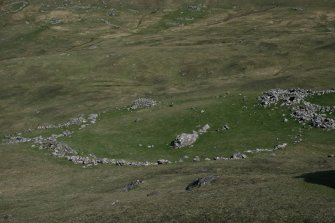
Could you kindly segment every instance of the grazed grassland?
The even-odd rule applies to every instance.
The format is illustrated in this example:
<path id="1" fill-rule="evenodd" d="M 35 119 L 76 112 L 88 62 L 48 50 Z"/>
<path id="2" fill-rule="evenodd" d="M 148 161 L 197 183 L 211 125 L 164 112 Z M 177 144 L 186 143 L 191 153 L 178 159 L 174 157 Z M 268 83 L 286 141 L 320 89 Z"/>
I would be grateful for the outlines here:
<path id="1" fill-rule="evenodd" d="M 0 145 L 0 222 L 264 222 L 334 222 L 335 190 L 334 159 L 327 156 L 335 153 L 335 132 L 304 127 L 288 117 L 289 111 L 284 107 L 266 109 L 256 106 L 256 97 L 264 91 L 273 88 L 297 88 L 327 89 L 335 86 L 335 41 L 335 4 L 331 1 L 316 1 L 298 0 L 271 2 L 262 0 L 252 1 L 147 1 L 142 0 L 112 1 L 48 1 L 30 0 L 26 8 L 14 13 L 8 7 L 16 9 L 20 5 L 10 5 L 12 1 L 2 0 L 0 6 L 0 136 L 31 128 L 36 128 L 39 124 L 63 122 L 82 113 L 103 112 L 97 124 L 78 131 L 65 141 L 83 154 L 94 153 L 101 156 L 139 160 L 155 160 L 161 158 L 176 160 L 185 155 L 207 157 L 225 155 L 258 147 L 267 148 L 279 143 L 288 142 L 287 149 L 271 153 L 254 154 L 247 160 L 213 161 L 194 163 L 187 161 L 173 165 L 148 167 L 130 167 L 100 166 L 86 170 L 61 159 L 56 159 L 47 152 L 30 148 L 30 144 L 12 145 Z M 207 123 L 212 127 L 210 132 L 202 136 L 193 148 L 173 151 L 167 145 L 177 134 L 194 130 Z M 209 174 L 219 175 L 219 179 L 211 185 L 189 193 L 183 190 L 193 179 Z M 151 97 L 161 102 L 157 107 L 131 112 L 123 109 L 138 97 Z M 138 177 L 145 182 L 135 190 L 125 193 L 120 191 L 121 187 Z M 313 103 L 334 106 L 334 96 L 308 98 Z M 293 138 L 302 129 L 303 142 L 294 146 Z M 228 132 L 214 131 L 226 123 L 232 128 Z M 283 123 L 283 113 L 290 119 Z M 145 147 L 154 144 L 154 149 Z M 42 134 L 33 131 L 31 135 Z"/>

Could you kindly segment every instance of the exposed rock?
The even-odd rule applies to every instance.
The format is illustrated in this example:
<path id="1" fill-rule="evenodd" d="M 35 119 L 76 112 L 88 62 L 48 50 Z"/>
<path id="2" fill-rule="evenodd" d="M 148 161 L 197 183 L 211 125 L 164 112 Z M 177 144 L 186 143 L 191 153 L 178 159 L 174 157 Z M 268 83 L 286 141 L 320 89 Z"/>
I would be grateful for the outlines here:
<path id="1" fill-rule="evenodd" d="M 183 133 L 177 136 L 175 140 L 171 142 L 171 145 L 176 149 L 185 147 L 190 146 L 195 143 L 199 136 L 197 132 L 194 131 L 192 134 Z"/>
<path id="2" fill-rule="evenodd" d="M 150 98 L 139 98 L 132 102 L 132 103 L 130 107 L 131 110 L 134 110 L 143 108 L 147 108 L 151 107 L 156 106 L 157 102 Z"/>
<path id="3" fill-rule="evenodd" d="M 231 156 L 231 159 L 244 159 L 248 157 L 246 155 L 239 152 L 234 154 Z"/>
<path id="4" fill-rule="evenodd" d="M 202 186 L 207 185 L 211 183 L 216 179 L 217 179 L 217 176 L 213 175 L 210 175 L 202 178 L 198 178 L 189 184 L 185 189 L 185 190 L 190 191 L 191 191 L 196 188 L 198 188 Z"/>
<path id="5" fill-rule="evenodd" d="M 198 130 L 199 135 L 200 134 L 203 134 L 207 132 L 210 128 L 211 127 L 207 124 L 205 125 L 201 128 Z"/>
<path id="6" fill-rule="evenodd" d="M 287 148 L 285 147 L 289 144 L 286 143 L 282 143 L 284 144 L 280 144 L 275 146 L 274 147 L 275 150 L 282 149 Z"/>
<path id="7" fill-rule="evenodd" d="M 199 162 L 200 161 L 200 157 L 199 156 L 195 156 L 193 159 L 193 162 Z"/>
<path id="8" fill-rule="evenodd" d="M 161 159 L 157 161 L 157 164 L 160 165 L 172 163 L 168 160 Z"/>
<path id="9" fill-rule="evenodd" d="M 134 189 L 139 185 L 143 183 L 143 181 L 138 179 L 124 186 L 122 189 L 123 192 L 127 192 Z"/>

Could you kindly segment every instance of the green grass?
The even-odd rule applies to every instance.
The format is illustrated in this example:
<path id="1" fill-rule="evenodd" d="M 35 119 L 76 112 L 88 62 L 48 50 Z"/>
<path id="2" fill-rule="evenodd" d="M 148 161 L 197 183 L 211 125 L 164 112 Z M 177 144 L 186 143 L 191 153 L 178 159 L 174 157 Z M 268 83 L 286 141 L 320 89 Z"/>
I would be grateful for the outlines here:
<path id="1" fill-rule="evenodd" d="M 282 114 L 290 114 L 286 109 L 267 110 L 258 106 L 253 94 L 244 101 L 241 95 L 229 95 L 218 98 L 206 98 L 195 100 L 191 102 L 174 101 L 174 107 L 169 107 L 165 101 L 156 108 L 130 112 L 126 110 L 108 112 L 102 115 L 97 125 L 91 126 L 86 129 L 78 131 L 74 136 L 65 140 L 84 154 L 94 153 L 101 157 L 119 158 L 135 160 L 156 160 L 160 158 L 178 160 L 185 155 L 192 157 L 197 155 L 203 158 L 218 156 L 229 156 L 235 152 L 258 148 L 271 148 L 278 143 L 291 142 L 291 138 L 300 126 L 293 119 L 288 123 L 284 123 Z M 189 133 L 199 128 L 208 123 L 211 127 L 209 132 L 201 136 L 193 147 L 174 150 L 169 145 L 175 136 L 184 132 Z M 224 124 L 228 124 L 232 128 L 226 132 L 221 130 Z M 154 149 L 146 147 L 154 144 Z M 201 110 L 206 111 L 201 114 Z"/>
<path id="2" fill-rule="evenodd" d="M 309 102 L 323 106 L 335 106 L 335 94 L 325 94 L 327 95 L 318 96 L 314 96 L 307 98 L 307 102 L 308 100 Z"/>
<path id="3" fill-rule="evenodd" d="M 107 1 L 71 1 L 69 6 L 63 7 L 64 1 L 34 0 L 23 10 L 14 14 L 1 14 L 0 25 L 0 136 L 30 128 L 46 123 L 59 124 L 81 114 L 103 112 L 97 124 L 75 132 L 66 142 L 84 154 L 95 153 L 100 156 L 135 160 L 178 159 L 183 155 L 209 157 L 260 147 L 271 147 L 275 144 L 287 142 L 289 146 L 284 150 L 268 153 L 258 153 L 245 160 L 189 162 L 147 168 L 104 166 L 84 169 L 63 159 L 57 159 L 48 152 L 30 148 L 30 144 L 14 145 L 0 145 L 0 222 L 334 222 L 334 195 L 333 181 L 324 182 L 326 178 L 333 179 L 334 159 L 327 156 L 334 153 L 334 132 L 305 127 L 290 118 L 288 123 L 283 122 L 283 112 L 288 117 L 289 111 L 282 107 L 273 110 L 255 106 L 257 96 L 270 88 L 293 88 L 298 87 L 319 90 L 335 87 L 334 34 L 329 28 L 334 24 L 334 1 L 283 0 L 274 2 L 265 0 L 187 1 L 126 0 L 121 3 L 117 0 Z M 201 137 L 193 148 L 173 150 L 166 145 L 178 134 L 194 130 L 208 122 L 212 130 Z M 161 102 L 157 107 L 132 112 L 115 109 L 126 107 L 137 97 L 151 97 Z M 217 182 L 189 194 L 183 190 L 194 178 L 216 173 L 220 178 Z M 139 177 L 146 182 L 130 193 L 121 193 L 119 188 Z M 307 99 L 320 105 L 334 105 L 333 95 Z M 207 8 L 200 12 L 188 11 L 187 6 L 205 3 Z M 52 17 L 60 17 L 65 21 L 58 25 L 42 25 Z M 33 131 L 25 136 L 49 135 L 60 130 Z M 301 127 L 303 142 L 293 146 L 292 140 Z M 232 128 L 228 132 L 216 132 L 225 122 Z M 119 11 L 117 16 L 111 17 L 106 14 L 111 7 Z M 12 1 L 0 1 L 0 7 L 8 5 Z M 107 20 L 120 28 L 107 24 L 102 20 Z M 293 7 L 302 7 L 304 11 L 296 11 Z M 152 150 L 145 147 L 154 144 Z"/>

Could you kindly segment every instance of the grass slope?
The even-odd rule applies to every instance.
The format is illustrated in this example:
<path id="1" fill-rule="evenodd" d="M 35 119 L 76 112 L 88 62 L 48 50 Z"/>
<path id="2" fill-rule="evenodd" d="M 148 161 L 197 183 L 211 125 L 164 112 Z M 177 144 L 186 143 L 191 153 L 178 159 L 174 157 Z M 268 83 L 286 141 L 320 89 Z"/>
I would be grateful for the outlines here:
<path id="1" fill-rule="evenodd" d="M 267 154 L 258 154 L 242 161 L 183 163 L 159 167 L 137 168 L 107 166 L 85 169 L 54 157 L 48 153 L 30 148 L 30 144 L 14 145 L 0 145 L 0 222 L 246 222 L 334 222 L 334 159 L 326 157 L 335 152 L 334 131 L 304 128 L 292 120 L 284 124 L 282 113 L 288 114 L 287 108 L 265 109 L 255 106 L 255 99 L 262 91 L 277 87 L 286 88 L 296 87 L 322 89 L 334 87 L 335 80 L 334 45 L 335 6 L 333 1 L 292 0 L 288 1 L 230 1 L 127 0 L 123 1 L 50 1 L 31 0 L 22 11 L 7 13 L 9 8 L 20 6 L 8 0 L 1 0 L 0 5 L 0 136 L 47 123 L 60 123 L 80 114 L 105 111 L 97 124 L 76 132 L 68 142 L 84 154 L 92 152 L 102 156 L 145 160 L 163 158 L 178 160 L 182 155 L 199 156 L 229 155 L 233 152 L 258 147 L 271 147 L 278 142 L 289 142 L 288 150 Z M 166 145 L 180 132 L 189 132 L 207 123 L 213 127 L 208 134 L 202 136 L 194 148 L 173 151 Z M 114 108 L 127 106 L 134 98 L 151 97 L 163 102 L 156 108 L 131 112 Z M 221 177 L 212 185 L 190 193 L 184 191 L 185 186 L 194 178 L 215 173 Z M 138 177 L 146 182 L 136 190 L 123 194 L 119 188 Z M 309 99 L 314 103 L 334 105 L 333 95 Z M 301 127 L 304 141 L 297 146 L 290 143 Z M 224 132 L 211 131 L 229 123 L 231 130 Z M 193 5 L 203 5 L 200 12 L 190 10 Z M 145 147 L 152 144 L 156 145 L 152 150 Z M 60 24 L 54 24 L 55 19 L 61 19 Z M 33 131 L 32 135 L 42 134 Z M 174 107 L 168 106 L 173 101 Z"/>

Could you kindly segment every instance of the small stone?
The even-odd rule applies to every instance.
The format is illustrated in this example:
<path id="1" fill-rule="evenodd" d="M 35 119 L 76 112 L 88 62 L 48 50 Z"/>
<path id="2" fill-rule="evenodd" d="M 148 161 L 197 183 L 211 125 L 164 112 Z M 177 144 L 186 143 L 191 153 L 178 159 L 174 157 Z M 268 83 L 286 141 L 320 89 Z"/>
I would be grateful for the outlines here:
<path id="1" fill-rule="evenodd" d="M 200 161 L 200 157 L 198 156 L 197 156 L 193 158 L 193 162 L 199 162 Z"/>

